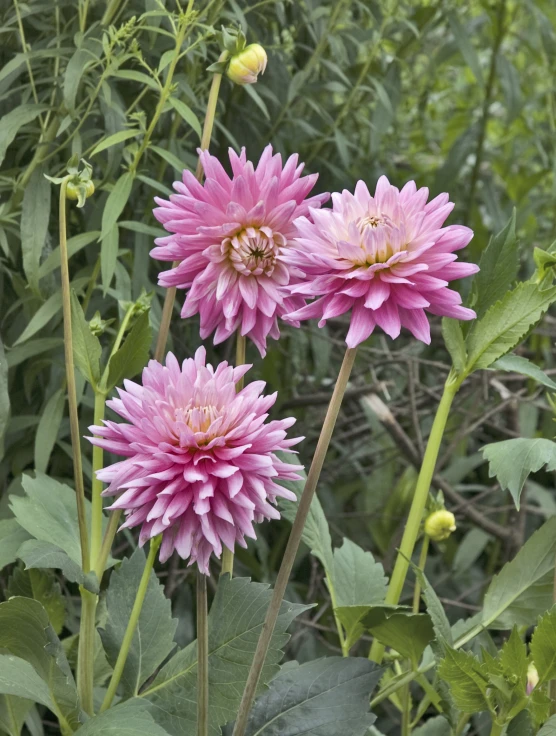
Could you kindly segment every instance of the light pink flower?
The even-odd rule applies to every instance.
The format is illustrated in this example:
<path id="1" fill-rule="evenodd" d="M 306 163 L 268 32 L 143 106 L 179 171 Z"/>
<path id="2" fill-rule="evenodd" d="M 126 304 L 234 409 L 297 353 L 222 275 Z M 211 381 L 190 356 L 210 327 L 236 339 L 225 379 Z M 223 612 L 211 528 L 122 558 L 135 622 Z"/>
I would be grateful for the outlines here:
<path id="1" fill-rule="evenodd" d="M 276 401 L 276 394 L 263 397 L 264 381 L 253 382 L 236 394 L 236 384 L 251 366 L 245 365 L 234 368 L 223 362 L 215 369 L 206 363 L 206 350 L 200 347 L 193 358 L 185 360 L 181 367 L 172 353 L 168 354 L 165 366 L 152 359 L 142 373 L 142 385 L 126 380 L 117 398 L 106 403 L 126 422 L 104 421 L 104 426 L 92 426 L 89 430 L 100 437 L 88 438 L 91 442 L 127 459 L 96 472 L 99 479 L 110 484 L 102 495 L 119 496 L 110 508 L 124 510 L 127 518 L 122 528 L 141 525 L 140 544 L 162 532 L 160 559 L 165 560 L 175 551 L 208 575 L 210 554 L 220 557 L 223 544 L 230 550 L 237 544 L 246 547 L 245 537 L 255 538 L 253 522 L 279 518 L 280 514 L 273 504 L 278 496 L 295 501 L 295 495 L 274 482 L 283 479 L 295 480 L 300 466 L 284 463 L 274 452 L 287 450 L 302 438 L 286 439 L 286 430 L 294 424 L 295 418 L 266 422 L 268 410 Z"/>
<path id="2" fill-rule="evenodd" d="M 256 168 L 246 159 L 245 148 L 239 156 L 230 148 L 229 154 L 233 176 L 229 177 L 217 158 L 204 151 L 200 155 L 206 178 L 202 186 L 189 171 L 183 171 L 183 182 L 174 183 L 175 192 L 168 201 L 156 197 L 155 216 L 172 235 L 157 239 L 151 255 L 158 260 L 180 261 L 178 267 L 160 273 L 159 282 L 162 286 L 189 289 L 181 314 L 184 318 L 199 313 L 203 340 L 215 331 L 214 344 L 222 342 L 238 329 L 256 344 L 261 354 L 265 354 L 267 336 L 279 338 L 277 318 L 304 305 L 305 301 L 300 296 L 293 296 L 284 288 L 298 279 L 298 271 L 284 263 L 282 256 L 289 247 L 296 231 L 293 222 L 295 218 L 309 215 L 309 208 L 317 209 L 330 195 L 324 194 L 305 199 L 316 183 L 318 174 L 301 177 L 304 164 L 298 165 L 298 155 L 291 156 L 283 167 L 281 155 L 273 155 L 270 144 L 265 149 Z"/>
<path id="3" fill-rule="evenodd" d="M 397 338 L 403 325 L 419 340 L 430 344 L 430 329 L 426 312 L 466 320 L 476 317 L 472 309 L 461 307 L 461 295 L 447 287 L 450 281 L 476 273 L 480 269 L 475 265 L 456 261 L 454 252 L 468 244 L 474 234 L 470 229 L 461 225 L 442 226 L 452 209 L 448 194 L 441 194 L 427 204 L 428 188 L 417 189 L 412 180 L 400 191 L 383 176 L 379 179 L 374 198 L 363 181 L 358 182 L 353 195 L 346 190 L 332 195 L 333 209 L 310 211 L 311 219 L 302 217 L 295 222 L 299 233 L 294 247 L 287 250 L 283 258 L 293 267 L 298 267 L 306 274 L 303 281 L 290 287 L 292 294 L 321 297 L 285 317 L 294 320 L 318 318 L 320 327 L 330 318 L 352 311 L 346 342 L 352 348 L 363 342 L 378 325 L 392 338 Z"/>

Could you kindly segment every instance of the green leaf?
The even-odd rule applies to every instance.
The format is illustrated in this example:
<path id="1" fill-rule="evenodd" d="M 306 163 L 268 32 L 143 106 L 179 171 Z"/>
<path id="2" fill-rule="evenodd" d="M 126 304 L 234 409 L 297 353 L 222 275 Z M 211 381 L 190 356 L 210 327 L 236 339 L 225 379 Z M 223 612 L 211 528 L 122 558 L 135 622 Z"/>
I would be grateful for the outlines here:
<path id="1" fill-rule="evenodd" d="M 517 685 L 522 694 L 526 694 L 528 661 L 526 644 L 522 641 L 516 626 L 515 625 L 510 636 L 503 646 L 500 652 L 499 659 L 500 664 L 508 678 L 518 678 Z"/>
<path id="2" fill-rule="evenodd" d="M 111 284 L 116 268 L 119 245 L 119 226 L 115 223 L 109 231 L 102 237 L 100 259 L 101 257 L 101 272 L 104 295 Z"/>
<path id="3" fill-rule="evenodd" d="M 48 105 L 39 105 L 29 104 L 17 107 L 11 110 L 0 119 L 0 166 L 3 162 L 8 146 L 11 144 L 21 127 L 35 119 L 41 113 L 48 109 Z"/>
<path id="4" fill-rule="evenodd" d="M 394 649 L 404 657 L 410 659 L 415 669 L 419 666 L 419 660 L 426 647 L 434 639 L 434 631 L 431 619 L 428 614 L 395 612 L 391 615 L 387 615 L 383 612 L 373 616 L 374 621 L 368 621 L 366 625 L 372 635 L 378 639 L 381 643 Z"/>
<path id="5" fill-rule="evenodd" d="M 39 266 L 48 231 L 51 197 L 51 183 L 45 178 L 42 167 L 37 167 L 31 176 L 24 192 L 21 219 L 21 242 L 24 273 L 33 292 L 38 293 L 39 271 Z"/>
<path id="6" fill-rule="evenodd" d="M 482 72 L 478 55 L 470 40 L 470 35 L 467 29 L 462 26 L 455 12 L 449 11 L 446 16 L 458 47 L 467 65 L 468 65 L 480 86 L 484 86 L 484 82 Z"/>
<path id="7" fill-rule="evenodd" d="M 516 213 L 515 208 L 508 222 L 502 230 L 490 239 L 487 247 L 483 252 L 479 263 L 480 271 L 474 276 L 472 289 L 471 304 L 476 312 L 479 319 L 483 317 L 486 312 L 491 306 L 504 297 L 516 281 L 519 268 L 519 257 L 515 230 L 516 222 Z"/>
<path id="8" fill-rule="evenodd" d="M 459 373 L 464 370 L 467 360 L 467 356 L 463 334 L 460 322 L 458 320 L 445 317 L 442 320 L 442 334 L 447 349 L 452 359 L 455 370 Z"/>
<path id="9" fill-rule="evenodd" d="M 327 520 L 316 493 L 312 499 L 310 508 L 304 528 L 302 536 L 303 541 L 309 548 L 314 556 L 320 560 L 328 574 L 332 574 L 334 563 L 331 538 Z M 280 481 L 280 484 L 297 495 L 297 502 L 282 499 L 278 499 L 278 503 L 282 516 L 292 523 L 296 515 L 298 503 L 306 481 L 306 472 L 300 467 L 298 473 L 303 478 L 298 481 Z M 279 457 L 285 462 L 296 464 L 300 464 L 297 455 L 278 452 Z"/>
<path id="10" fill-rule="evenodd" d="M 438 675 L 448 683 L 451 694 L 458 709 L 465 713 L 477 713 L 489 710 L 489 705 L 486 694 L 489 683 L 485 668 L 476 657 L 469 652 L 446 647 L 445 656 L 438 668 Z"/>
<path id="11" fill-rule="evenodd" d="M 49 399 L 46 404 L 38 425 L 35 437 L 35 467 L 37 471 L 46 472 L 52 451 L 55 445 L 63 416 L 65 403 L 65 389 L 58 389 Z"/>
<path id="12" fill-rule="evenodd" d="M 412 736 L 451 736 L 453 732 L 449 723 L 443 716 L 437 716 L 430 719 L 423 725 L 413 731 L 412 732 Z"/>
<path id="13" fill-rule="evenodd" d="M 145 599 L 128 657 L 122 674 L 121 685 L 126 696 L 137 695 L 141 686 L 154 672 L 175 647 L 173 639 L 178 621 L 171 616 L 171 602 L 167 599 L 155 573 L 151 572 Z M 144 552 L 141 548 L 137 548 L 131 557 L 124 560 L 119 568 L 112 573 L 106 596 L 107 619 L 103 629 L 100 633 L 109 664 L 115 665 L 129 621 L 146 560 Z"/>
<path id="14" fill-rule="evenodd" d="M 26 660 L 12 655 L 0 654 L 0 694 L 29 699 L 33 702 L 47 706 L 50 710 L 54 709 L 48 686 Z"/>
<path id="15" fill-rule="evenodd" d="M 271 681 L 268 691 L 258 698 L 251 710 L 245 736 L 270 736 L 312 734 L 320 736 L 337 736 L 342 733 L 351 736 L 364 736 L 377 717 L 369 713 L 369 698 L 384 670 L 367 659 L 330 657 L 287 668 Z"/>
<path id="16" fill-rule="evenodd" d="M 513 498 L 517 509 L 520 509 L 520 496 L 525 482 L 530 473 L 536 472 L 546 465 L 548 471 L 556 471 L 556 443 L 551 440 L 540 438 L 535 439 L 523 438 L 516 438 L 486 445 L 482 450 L 484 458 L 489 462 L 489 477 L 497 477 L 502 490 L 509 490 Z"/>
<path id="17" fill-rule="evenodd" d="M 65 600 L 59 584 L 51 571 L 42 569 L 24 570 L 21 566 L 17 566 L 8 582 L 8 590 L 9 596 L 21 596 L 31 598 L 40 602 L 47 613 L 51 624 L 56 634 L 60 634 L 65 622 L 66 616 Z"/>
<path id="18" fill-rule="evenodd" d="M 527 710 L 523 710 L 508 724 L 506 736 L 535 736 L 536 730 L 531 721 L 531 716 Z"/>
<path id="19" fill-rule="evenodd" d="M 553 574 L 556 549 L 556 517 L 549 520 L 529 538 L 512 561 L 508 562 L 492 581 L 485 596 L 482 617 L 482 626 L 500 629 L 508 629 L 516 625 L 530 626 L 532 619 L 548 610 L 552 604 Z"/>
<path id="20" fill-rule="evenodd" d="M 62 308 L 62 296 L 60 291 L 57 291 L 42 304 L 30 320 L 21 334 L 13 344 L 14 347 L 19 344 L 24 342 L 29 339 L 52 319 Z"/>
<path id="21" fill-rule="evenodd" d="M 0 695 L 0 732 L 6 733 L 10 736 L 20 736 L 26 719 L 31 709 L 35 707 L 32 701 L 14 696 Z"/>
<path id="22" fill-rule="evenodd" d="M 115 706 L 101 714 L 89 719 L 76 733 L 82 736 L 169 736 L 165 730 L 156 724 L 151 714 L 147 703 L 137 698 Z"/>
<path id="23" fill-rule="evenodd" d="M 85 575 L 82 570 L 80 564 L 71 559 L 66 552 L 56 545 L 45 541 L 33 539 L 28 539 L 21 544 L 16 556 L 23 561 L 27 570 L 34 569 L 60 569 L 64 577 L 69 581 L 78 583 L 96 595 L 99 591 L 99 583 L 93 571 Z M 109 560 L 112 565 L 114 560 Z"/>
<path id="24" fill-rule="evenodd" d="M 554 607 L 540 619 L 533 634 L 530 644 L 530 649 L 534 663 L 537 669 L 541 683 L 556 679 L 556 607 Z"/>
<path id="25" fill-rule="evenodd" d="M 86 380 L 94 386 L 100 381 L 100 361 L 102 350 L 99 339 L 92 333 L 84 315 L 83 310 L 74 291 L 72 289 L 71 298 L 72 324 L 73 342 L 73 352 L 75 364 Z"/>
<path id="26" fill-rule="evenodd" d="M 70 258 L 90 243 L 98 239 L 100 235 L 100 231 L 92 231 L 77 235 L 67 240 L 67 244 L 68 258 Z M 60 267 L 60 251 L 59 246 L 52 251 L 41 265 L 39 269 L 39 279 L 43 278 L 53 271 Z"/>
<path id="27" fill-rule="evenodd" d="M 133 184 L 133 174 L 130 172 L 125 172 L 117 181 L 109 195 L 104 208 L 102 219 L 102 226 L 100 239 L 103 241 L 113 228 L 128 201 Z"/>
<path id="28" fill-rule="evenodd" d="M 13 368 L 25 361 L 40 354 L 59 347 L 63 345 L 63 339 L 57 337 L 51 338 L 40 338 L 27 342 L 12 349 L 7 353 L 7 362 L 9 368 Z"/>
<path id="29" fill-rule="evenodd" d="M 0 520 L 0 570 L 17 559 L 17 554 L 19 549 L 24 542 L 29 539 L 29 535 L 18 523 L 16 519 L 11 518 Z"/>
<path id="30" fill-rule="evenodd" d="M 107 137 L 100 141 L 89 155 L 89 158 L 91 158 L 100 152 L 140 134 L 138 129 L 122 130 Z"/>
<path id="31" fill-rule="evenodd" d="M 157 154 L 178 172 L 181 173 L 187 167 L 182 160 L 178 158 L 175 154 L 163 148 L 159 147 L 155 145 L 152 145 L 148 148 Z"/>
<path id="32" fill-rule="evenodd" d="M 97 60 L 91 53 L 84 48 L 78 48 L 75 52 L 67 64 L 64 75 L 63 88 L 64 103 L 67 110 L 73 114 L 75 111 L 75 102 L 81 79 L 87 67 Z"/>
<path id="33" fill-rule="evenodd" d="M 8 387 L 8 364 L 1 336 L 0 339 L 0 461 L 4 453 L 4 439 L 10 416 L 10 399 Z M 3 538 L 0 534 L 0 540 Z M 2 566 L 0 563 L 0 570 Z"/>
<path id="34" fill-rule="evenodd" d="M 494 370 L 502 370 L 508 372 L 515 372 L 529 377 L 541 384 L 556 391 L 556 383 L 551 379 L 537 366 L 526 358 L 512 354 L 508 354 L 499 359 L 492 364 L 490 368 Z"/>
<path id="35" fill-rule="evenodd" d="M 122 383 L 125 378 L 131 378 L 138 374 L 148 362 L 152 338 L 152 332 L 149 321 L 149 312 L 145 311 L 139 316 L 122 346 L 111 358 L 109 364 L 109 373 L 107 386 L 108 390 Z"/>
<path id="36" fill-rule="evenodd" d="M 79 711 L 77 693 L 75 683 L 61 644 L 49 622 L 47 613 L 39 602 L 26 597 L 14 597 L 0 604 L 0 647 L 15 657 L 20 657 L 28 662 L 47 685 L 54 711 L 59 717 L 73 728 L 77 728 Z"/>
<path id="37" fill-rule="evenodd" d="M 220 578 L 209 616 L 209 736 L 220 736 L 220 727 L 235 719 L 252 660 L 272 593 L 267 584 L 252 583 L 249 579 L 224 576 Z M 197 646 L 194 642 L 175 654 L 157 675 L 153 683 L 141 694 L 153 704 L 153 716 L 172 736 L 196 733 Z M 309 607 L 283 601 L 260 680 L 259 693 L 279 670 L 278 663 L 282 656 L 281 649 L 289 639 L 286 630 L 294 618 Z"/>
<path id="38" fill-rule="evenodd" d="M 193 110 L 180 100 L 171 96 L 168 101 L 184 121 L 190 125 L 198 136 L 200 141 L 202 135 L 202 131 L 200 123 L 196 115 Z"/>
<path id="39" fill-rule="evenodd" d="M 158 92 L 161 90 L 160 85 L 151 77 L 144 73 L 138 71 L 125 69 L 113 71 L 112 74 L 113 77 L 126 80 L 136 81 L 143 85 L 145 85 Z"/>
<path id="40" fill-rule="evenodd" d="M 468 372 L 488 367 L 496 360 L 515 347 L 556 299 L 556 288 L 540 291 L 537 285 L 529 283 L 520 283 L 514 290 L 509 292 L 499 301 L 489 308 L 483 317 L 474 322 L 467 337 L 468 361 L 466 368 Z"/>
<path id="41" fill-rule="evenodd" d="M 544 724 L 536 736 L 556 736 L 556 714 L 555 716 L 550 717 L 548 721 Z"/>
<path id="42" fill-rule="evenodd" d="M 446 642 L 449 646 L 453 646 L 453 639 L 451 627 L 441 602 L 424 573 L 418 567 L 413 567 L 421 588 L 422 594 L 425 601 L 428 613 L 430 617 L 437 640 Z"/>

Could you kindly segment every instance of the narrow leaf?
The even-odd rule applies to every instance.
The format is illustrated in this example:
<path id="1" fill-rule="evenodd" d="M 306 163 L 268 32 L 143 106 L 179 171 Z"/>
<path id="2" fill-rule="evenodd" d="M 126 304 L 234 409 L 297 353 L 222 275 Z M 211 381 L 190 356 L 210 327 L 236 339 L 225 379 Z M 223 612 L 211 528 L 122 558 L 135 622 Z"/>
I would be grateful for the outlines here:
<path id="1" fill-rule="evenodd" d="M 45 178 L 42 167 L 37 167 L 31 176 L 25 190 L 22 204 L 21 227 L 21 242 L 24 271 L 29 284 L 34 292 L 38 292 L 39 266 L 48 231 L 50 213 L 51 191 L 51 183 Z"/>
<path id="2" fill-rule="evenodd" d="M 10 400 L 8 388 L 8 364 L 2 341 L 0 337 L 0 461 L 4 453 L 4 439 L 10 416 Z M 0 534 L 0 540 L 2 539 Z"/>
<path id="3" fill-rule="evenodd" d="M 184 121 L 190 125 L 198 136 L 200 141 L 202 135 L 202 131 L 200 123 L 196 115 L 190 107 L 180 100 L 174 97 L 170 97 L 169 101 L 172 106 Z"/>
<path id="4" fill-rule="evenodd" d="M 35 460 L 35 468 L 40 472 L 46 472 L 52 451 L 55 446 L 63 416 L 65 403 L 65 389 L 58 389 L 49 399 L 46 404 L 40 419 L 35 437 L 35 448 L 34 452 Z"/>
<path id="5" fill-rule="evenodd" d="M 91 158 L 102 151 L 136 136 L 140 134 L 139 129 L 132 129 L 130 130 L 126 129 L 113 134 L 100 141 L 89 155 Z"/>
<path id="6" fill-rule="evenodd" d="M 21 127 L 35 119 L 40 113 L 47 110 L 49 106 L 41 105 L 28 104 L 14 108 L 0 119 L 0 165 L 2 164 L 8 147 L 11 144 Z"/>
<path id="7" fill-rule="evenodd" d="M 149 312 L 144 312 L 138 318 L 122 346 L 112 357 L 109 364 L 108 390 L 121 384 L 124 378 L 131 378 L 138 374 L 147 363 L 152 339 L 152 332 L 149 321 Z"/>
<path id="8" fill-rule="evenodd" d="M 467 360 L 467 356 L 463 334 L 460 322 L 458 320 L 444 317 L 442 320 L 442 334 L 447 349 L 452 359 L 453 365 L 458 373 L 464 370 Z"/>
<path id="9" fill-rule="evenodd" d="M 100 259 L 101 257 L 101 272 L 104 295 L 111 284 L 116 268 L 118 255 L 119 241 L 119 227 L 115 223 L 110 230 L 102 237 Z"/>
<path id="10" fill-rule="evenodd" d="M 125 172 L 117 181 L 109 195 L 104 208 L 102 219 L 101 240 L 103 240 L 113 228 L 127 203 L 130 195 L 133 183 L 133 175 L 129 172 Z"/>
<path id="11" fill-rule="evenodd" d="M 551 379 L 537 366 L 526 358 L 512 354 L 508 354 L 497 360 L 491 365 L 491 369 L 519 373 L 529 377 L 541 384 L 556 391 L 556 383 Z"/>

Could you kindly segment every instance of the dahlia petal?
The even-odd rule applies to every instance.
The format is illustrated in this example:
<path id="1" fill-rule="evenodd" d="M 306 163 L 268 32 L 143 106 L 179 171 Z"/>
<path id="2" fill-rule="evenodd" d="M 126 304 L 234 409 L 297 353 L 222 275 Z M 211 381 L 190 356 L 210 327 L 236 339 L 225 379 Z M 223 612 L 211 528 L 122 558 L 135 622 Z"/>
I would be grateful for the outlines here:
<path id="1" fill-rule="evenodd" d="M 361 300 L 353 307 L 350 325 L 346 338 L 347 347 L 354 348 L 367 339 L 373 331 L 376 324 L 373 316 L 373 312 L 365 307 Z"/>

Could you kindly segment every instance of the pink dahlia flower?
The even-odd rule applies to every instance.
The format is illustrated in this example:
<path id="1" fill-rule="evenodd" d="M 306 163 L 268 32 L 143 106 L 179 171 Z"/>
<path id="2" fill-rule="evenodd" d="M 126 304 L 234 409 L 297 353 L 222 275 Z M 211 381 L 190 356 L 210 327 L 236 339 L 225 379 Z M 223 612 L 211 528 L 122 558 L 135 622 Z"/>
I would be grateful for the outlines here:
<path id="1" fill-rule="evenodd" d="M 288 449 L 302 438 L 286 439 L 286 430 L 294 424 L 295 418 L 266 422 L 268 410 L 276 401 L 276 394 L 263 396 L 264 381 L 253 382 L 236 394 L 236 385 L 251 366 L 233 368 L 223 361 L 216 369 L 206 363 L 206 349 L 198 348 L 194 359 L 186 359 L 181 367 L 173 354 L 168 354 L 165 367 L 153 359 L 143 371 L 141 385 L 127 379 L 117 398 L 106 403 L 126 422 L 104 421 L 104 425 L 89 427 L 98 437 L 88 438 L 91 442 L 126 459 L 97 472 L 97 478 L 110 484 L 102 495 L 119 496 L 110 508 L 124 510 L 127 518 L 122 528 L 141 525 L 140 544 L 162 532 L 160 558 L 164 562 L 174 551 L 207 574 L 211 552 L 219 558 L 224 544 L 230 551 L 236 544 L 246 547 L 245 536 L 255 538 L 253 522 L 279 518 L 280 514 L 273 504 L 278 496 L 295 501 L 295 495 L 274 482 L 281 479 L 296 480 L 299 466 L 282 462 L 274 452 Z"/>
<path id="2" fill-rule="evenodd" d="M 430 344 L 430 328 L 425 312 L 466 320 L 476 317 L 473 310 L 461 306 L 461 296 L 447 287 L 450 281 L 476 273 L 478 266 L 456 261 L 455 252 L 468 244 L 474 234 L 469 228 L 458 225 L 441 227 L 453 208 L 447 194 L 441 194 L 427 204 L 428 188 L 417 189 L 413 181 L 406 184 L 400 192 L 384 175 L 379 180 L 373 198 L 364 182 L 358 181 L 354 195 L 345 190 L 332 195 L 333 209 L 310 211 L 311 220 L 303 216 L 295 222 L 298 232 L 294 245 L 283 256 L 289 265 L 300 269 L 306 274 L 303 281 L 290 287 L 293 294 L 319 298 L 285 317 L 294 320 L 318 318 L 320 327 L 330 318 L 352 311 L 346 342 L 349 347 L 355 347 L 366 339 L 377 325 L 392 338 L 397 338 L 403 325 L 419 340 Z"/>
<path id="3" fill-rule="evenodd" d="M 261 354 L 265 354 L 267 336 L 279 338 L 278 318 L 305 305 L 304 299 L 290 294 L 285 287 L 298 280 L 299 272 L 284 262 L 283 256 L 290 246 L 295 233 L 294 219 L 319 208 L 330 196 L 323 194 L 305 199 L 316 183 L 318 174 L 301 177 L 304 164 L 298 165 L 298 155 L 291 156 L 283 167 L 281 155 L 273 155 L 270 144 L 265 149 L 256 168 L 247 160 L 244 148 L 239 156 L 230 148 L 229 154 L 233 176 L 229 177 L 217 158 L 204 151 L 200 155 L 206 178 L 202 186 L 189 171 L 183 171 L 183 182 L 174 183 L 175 192 L 169 199 L 155 198 L 159 207 L 154 210 L 155 216 L 171 234 L 157 239 L 151 256 L 162 261 L 179 261 L 179 265 L 160 274 L 159 281 L 162 286 L 189 289 L 181 314 L 184 318 L 200 313 L 200 333 L 203 340 L 215 330 L 215 345 L 239 330 L 256 344 Z"/>

